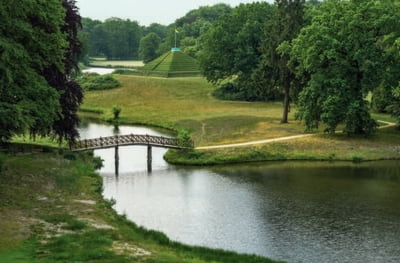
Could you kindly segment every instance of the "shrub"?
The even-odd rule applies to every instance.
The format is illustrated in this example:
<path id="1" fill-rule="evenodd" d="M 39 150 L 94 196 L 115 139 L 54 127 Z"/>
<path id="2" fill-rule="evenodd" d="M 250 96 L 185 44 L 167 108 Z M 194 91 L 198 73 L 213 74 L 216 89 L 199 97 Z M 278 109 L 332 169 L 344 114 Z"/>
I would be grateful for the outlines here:
<path id="1" fill-rule="evenodd" d="M 104 75 L 101 76 L 97 74 L 89 73 L 90 74 L 85 74 L 82 76 L 77 80 L 78 82 L 85 91 L 100 90 L 104 90 L 117 88 L 121 86 L 121 83 L 117 80 L 111 75 L 110 74 Z"/>
<path id="2" fill-rule="evenodd" d="M 114 105 L 112 109 L 113 115 L 114 116 L 114 120 L 118 120 L 119 118 L 120 112 L 121 114 L 122 108 L 120 106 Z"/>

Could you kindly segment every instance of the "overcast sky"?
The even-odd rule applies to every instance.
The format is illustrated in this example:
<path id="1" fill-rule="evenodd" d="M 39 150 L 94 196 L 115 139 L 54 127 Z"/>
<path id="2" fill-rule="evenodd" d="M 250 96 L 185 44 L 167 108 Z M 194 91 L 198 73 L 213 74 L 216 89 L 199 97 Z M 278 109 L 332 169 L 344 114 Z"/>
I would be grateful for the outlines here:
<path id="1" fill-rule="evenodd" d="M 147 26 L 154 22 L 166 25 L 173 23 L 176 19 L 184 16 L 187 12 L 200 6 L 213 5 L 222 2 L 234 7 L 241 3 L 250 3 L 255 1 L 253 0 L 77 0 L 77 6 L 79 7 L 81 16 L 104 21 L 106 19 L 112 17 L 116 17 L 138 21 L 140 25 Z M 266 2 L 273 3 L 273 0 L 266 0 Z"/>

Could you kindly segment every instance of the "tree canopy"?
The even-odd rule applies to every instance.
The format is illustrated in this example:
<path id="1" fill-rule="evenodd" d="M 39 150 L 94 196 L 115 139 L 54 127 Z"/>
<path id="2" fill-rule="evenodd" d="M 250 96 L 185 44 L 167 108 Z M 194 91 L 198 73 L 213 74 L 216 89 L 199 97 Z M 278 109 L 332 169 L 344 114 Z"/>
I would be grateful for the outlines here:
<path id="1" fill-rule="evenodd" d="M 385 51 L 384 42 L 393 34 L 399 34 L 400 13 L 398 7 L 388 1 L 379 1 L 375 0 L 361 1 L 355 0 L 351 1 L 327 0 L 321 4 L 314 14 L 311 24 L 303 29 L 300 34 L 293 42 L 291 52 L 291 62 L 299 76 L 309 75 L 310 77 L 304 89 L 299 95 L 298 110 L 298 117 L 304 121 L 308 129 L 318 128 L 320 121 L 327 126 L 326 131 L 333 134 L 340 123 L 345 123 L 344 131 L 348 133 L 363 134 L 369 134 L 373 132 L 377 124 L 371 117 L 369 111 L 369 104 L 366 98 L 368 94 L 385 81 L 399 80 L 400 75 L 393 76 L 398 66 L 390 53 Z"/>
<path id="2" fill-rule="evenodd" d="M 159 55 L 158 51 L 160 43 L 161 43 L 161 39 L 156 33 L 152 32 L 151 32 L 140 40 L 139 52 L 139 56 L 143 61 L 145 63 L 149 62 L 154 59 L 158 57 Z"/>
<path id="3" fill-rule="evenodd" d="M 291 87 L 297 84 L 295 80 L 295 74 L 288 66 L 288 62 L 290 58 L 288 54 L 283 54 L 278 51 L 278 46 L 285 42 L 289 42 L 297 36 L 304 24 L 304 8 L 305 0 L 276 0 L 275 3 L 277 7 L 277 10 L 268 23 L 265 29 L 264 37 L 262 42 L 261 49 L 263 56 L 259 64 L 259 69 L 253 75 L 254 85 L 264 85 L 264 88 L 270 91 L 277 88 L 284 94 L 284 108 L 281 123 L 288 123 L 288 115 L 291 98 L 290 97 L 290 91 Z"/>
<path id="4" fill-rule="evenodd" d="M 235 8 L 231 13 L 221 16 L 211 27 L 204 37 L 203 49 L 201 50 L 200 61 L 203 73 L 210 82 L 217 83 L 235 75 L 241 82 L 249 79 L 255 67 L 259 62 L 261 54 L 259 49 L 265 25 L 272 15 L 274 10 L 272 6 L 264 2 L 262 3 L 258 2 L 250 4 L 242 4 Z"/>
<path id="5" fill-rule="evenodd" d="M 139 42 L 143 35 L 143 30 L 136 21 L 126 20 L 118 18 L 110 18 L 103 22 L 95 20 L 86 17 L 83 21 L 83 29 L 81 33 L 87 41 L 87 45 L 89 46 L 89 56 L 104 56 L 108 59 L 137 59 L 138 57 Z"/>
<path id="6" fill-rule="evenodd" d="M 32 135 L 48 135 L 53 134 L 71 139 L 77 135 L 74 131 L 75 120 L 67 124 L 63 121 L 67 118 L 75 118 L 77 106 L 80 102 L 80 88 L 71 81 L 69 76 L 73 69 L 79 55 L 80 45 L 76 38 L 76 30 L 79 25 L 79 16 L 76 12 L 75 1 L 69 0 L 27 1 L 29 0 L 13 1 L 0 0 L 0 14 L 2 18 L 0 26 L 0 142 L 8 141 L 15 134 L 24 134 L 28 132 Z M 62 124 L 67 130 L 59 131 Z M 74 100 L 68 96 L 75 96 Z"/>

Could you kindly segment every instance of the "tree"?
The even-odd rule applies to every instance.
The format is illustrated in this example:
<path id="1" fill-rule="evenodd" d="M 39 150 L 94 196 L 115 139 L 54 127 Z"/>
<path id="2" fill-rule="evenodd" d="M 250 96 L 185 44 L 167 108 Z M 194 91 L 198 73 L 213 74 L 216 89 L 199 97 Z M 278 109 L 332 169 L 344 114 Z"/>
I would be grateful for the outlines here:
<path id="1" fill-rule="evenodd" d="M 50 65 L 62 70 L 63 66 L 64 51 L 67 43 L 61 30 L 65 11 L 58 0 L 51 0 L 39 4 L 35 1 L 14 1 L 0 0 L 0 15 L 2 19 L 0 26 L 0 117 L 0 142 L 8 141 L 15 134 L 23 134 L 29 131 L 36 133 L 47 133 L 58 116 L 60 108 L 59 100 L 60 94 L 48 84 L 46 80 L 41 74 L 44 69 Z"/>
<path id="2" fill-rule="evenodd" d="M 144 35 L 148 35 L 150 33 L 154 33 L 158 35 L 161 39 L 164 39 L 166 37 L 167 31 L 167 26 L 156 23 L 153 23 L 149 25 L 151 26 L 145 27 L 143 29 L 143 33 Z"/>
<path id="3" fill-rule="evenodd" d="M 80 135 L 76 128 L 80 121 L 77 114 L 79 107 L 83 99 L 83 91 L 79 84 L 71 78 L 79 71 L 78 63 L 81 58 L 82 44 L 79 39 L 78 32 L 81 28 L 81 18 L 78 12 L 75 0 L 63 0 L 62 5 L 66 11 L 64 21 L 65 22 L 61 28 L 62 33 L 65 35 L 68 45 L 65 51 L 64 58 L 64 65 L 63 69 L 58 69 L 53 66 L 48 67 L 44 70 L 43 74 L 49 84 L 59 92 L 60 96 L 60 102 L 61 110 L 58 114 L 57 120 L 53 123 L 51 132 L 53 136 L 57 137 L 60 143 L 64 139 L 71 143 Z"/>
<path id="4" fill-rule="evenodd" d="M 386 37 L 399 32 L 400 14 L 399 9 L 385 1 L 378 1 L 374 0 L 362 1 L 357 0 L 349 1 L 329 0 L 322 3 L 315 14 L 310 25 L 304 28 L 294 41 L 290 52 L 292 65 L 295 65 L 298 76 L 309 75 L 310 77 L 299 97 L 297 117 L 303 120 L 309 130 L 318 127 L 320 122 L 327 125 L 326 131 L 333 134 L 340 123 L 345 123 L 344 131 L 353 134 L 371 134 L 375 129 L 377 125 L 369 113 L 369 104 L 366 100 L 366 96 L 383 82 L 400 76 L 393 76 L 387 72 L 397 72 L 392 69 L 398 67 L 390 53 L 386 52 L 383 43 Z"/>
<path id="5" fill-rule="evenodd" d="M 216 21 L 205 35 L 200 56 L 200 63 L 202 70 L 208 81 L 215 83 L 220 83 L 225 80 L 230 79 L 234 79 L 233 84 L 235 92 L 242 93 L 241 98 L 251 100 L 254 98 L 248 81 L 260 60 L 261 54 L 259 49 L 262 38 L 262 33 L 266 23 L 270 19 L 275 9 L 267 3 L 258 3 L 246 4 L 242 4 L 237 7 L 230 13 L 222 16 Z"/>
<path id="6" fill-rule="evenodd" d="M 261 48 L 263 56 L 259 69 L 257 72 L 256 76 L 262 76 L 264 73 L 262 84 L 267 86 L 268 91 L 277 88 L 283 91 L 284 97 L 284 108 L 281 123 L 287 123 L 291 100 L 290 91 L 292 87 L 298 83 L 295 82 L 296 78 L 295 73 L 288 67 L 289 55 L 287 54 L 281 53 L 276 49 L 284 42 L 289 42 L 297 36 L 304 24 L 304 0 L 276 0 L 277 11 L 268 24 L 265 29 L 265 36 Z"/>
<path id="7" fill-rule="evenodd" d="M 139 56 L 141 60 L 142 59 L 144 63 L 150 62 L 152 60 L 156 58 L 160 55 L 158 52 L 159 46 L 161 42 L 161 38 L 155 33 L 152 32 L 147 35 L 140 40 L 139 52 Z"/>
<path id="8" fill-rule="evenodd" d="M 168 26 L 167 34 L 160 47 L 160 53 L 164 53 L 170 50 L 170 48 L 174 45 L 175 39 L 175 28 L 179 31 L 177 42 L 177 44 L 182 51 L 196 58 L 201 49 L 202 35 L 207 32 L 213 23 L 222 15 L 230 13 L 232 9 L 229 5 L 223 4 L 217 4 L 212 6 L 202 6 L 197 9 L 191 10 L 183 17 L 176 19 L 175 23 Z"/>
<path id="9" fill-rule="evenodd" d="M 33 136 L 53 134 L 62 137 L 72 138 L 76 135 L 66 135 L 72 130 L 59 130 L 61 124 L 72 129 L 76 122 L 71 125 L 63 123 L 69 116 L 74 116 L 75 104 L 68 96 L 79 96 L 79 88 L 70 81 L 69 74 L 75 66 L 75 62 L 79 54 L 79 43 L 74 41 L 75 37 L 73 28 L 79 18 L 74 7 L 74 1 L 49 0 L 44 2 L 23 0 L 19 1 L 12 1 L 0 0 L 0 14 L 3 20 L 0 24 L 0 122 L 0 142 L 9 141 L 14 134 L 24 134 L 28 132 Z"/>

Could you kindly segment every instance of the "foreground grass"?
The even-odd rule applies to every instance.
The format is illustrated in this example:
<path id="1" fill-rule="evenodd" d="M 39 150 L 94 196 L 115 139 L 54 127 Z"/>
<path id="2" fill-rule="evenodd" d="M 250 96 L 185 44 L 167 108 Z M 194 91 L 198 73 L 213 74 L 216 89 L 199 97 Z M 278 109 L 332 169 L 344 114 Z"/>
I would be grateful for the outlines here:
<path id="1" fill-rule="evenodd" d="M 205 262 L 274 262 L 265 258 L 197 247 L 192 247 L 170 241 L 164 234 L 154 231 L 149 231 L 135 225 L 113 211 L 111 202 L 103 201 L 101 194 L 102 186 L 101 179 L 94 171 L 93 157 L 89 154 L 77 154 L 59 152 L 40 153 L 40 148 L 29 146 L 34 153 L 27 153 L 1 154 L 0 159 L 0 262 L 31 262 L 35 263 L 50 262 L 186 262 L 200 263 Z"/>

